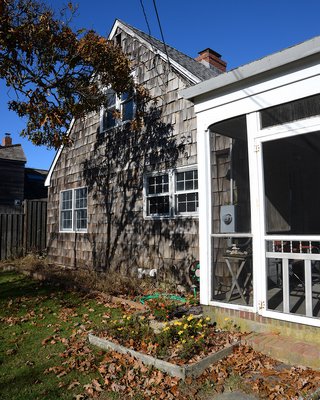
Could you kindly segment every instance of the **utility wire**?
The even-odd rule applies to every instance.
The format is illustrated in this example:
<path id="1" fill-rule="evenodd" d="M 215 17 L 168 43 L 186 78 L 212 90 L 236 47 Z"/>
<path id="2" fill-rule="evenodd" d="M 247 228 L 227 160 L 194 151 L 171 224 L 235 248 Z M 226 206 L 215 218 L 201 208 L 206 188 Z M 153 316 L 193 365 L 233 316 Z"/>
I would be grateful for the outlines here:
<path id="1" fill-rule="evenodd" d="M 146 12 L 143 2 L 143 0 L 140 0 L 140 4 L 143 12 L 146 24 L 148 29 L 148 33 L 150 37 L 152 37 L 151 30 Z M 162 74 L 158 72 L 157 66 L 154 59 L 154 67 L 156 70 L 158 74 L 158 78 L 161 80 L 163 85 L 166 86 L 168 82 L 164 82 L 164 81 L 162 78 Z M 162 35 L 162 40 L 163 38 L 163 34 L 161 28 L 159 17 L 156 7 L 155 3 L 154 5 L 158 19 L 158 23 L 160 26 L 161 33 Z M 168 61 L 169 66 L 170 68 L 170 64 L 168 54 L 165 47 L 165 51 Z M 150 43 L 153 48 L 154 46 L 150 41 Z M 166 90 L 167 89 L 163 89 L 164 93 Z M 142 63 L 146 65 L 146 63 L 144 62 Z M 164 42 L 164 46 L 167 46 L 165 44 Z M 155 50 L 157 50 L 156 47 Z M 158 86 L 161 87 L 161 85 Z"/>
<path id="2" fill-rule="evenodd" d="M 151 31 L 147 16 L 145 10 L 143 2 L 143 0 L 140 0 L 140 4 L 142 8 L 145 20 L 148 30 L 149 36 L 151 36 Z"/>
<path id="3" fill-rule="evenodd" d="M 167 51 L 167 47 L 165 42 L 163 33 L 162 29 L 158 12 L 155 0 L 153 0 L 153 3 L 157 18 L 160 31 L 162 40 L 167 58 L 169 66 L 169 67 L 171 66 L 170 63 L 169 56 Z"/>

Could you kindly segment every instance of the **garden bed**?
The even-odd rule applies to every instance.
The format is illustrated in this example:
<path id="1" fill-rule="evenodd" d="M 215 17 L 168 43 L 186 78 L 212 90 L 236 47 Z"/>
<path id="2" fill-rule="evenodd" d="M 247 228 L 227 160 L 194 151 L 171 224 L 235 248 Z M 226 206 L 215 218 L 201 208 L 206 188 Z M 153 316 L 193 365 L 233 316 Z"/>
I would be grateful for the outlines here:
<path id="1" fill-rule="evenodd" d="M 106 339 L 101 338 L 89 333 L 88 338 L 90 343 L 104 350 L 112 350 L 122 354 L 128 354 L 141 361 L 146 365 L 151 366 L 163 372 L 167 373 L 171 376 L 180 378 L 184 380 L 189 377 L 195 378 L 201 375 L 206 368 L 232 353 L 234 348 L 237 344 L 230 345 L 191 364 L 183 365 L 178 365 L 159 359 L 147 354 L 139 352 L 118 344 Z"/>
<path id="2" fill-rule="evenodd" d="M 185 315 L 181 318 L 159 323 L 158 329 L 154 329 L 155 316 L 149 313 L 143 315 L 135 314 L 125 314 L 119 319 L 107 320 L 105 328 L 89 335 L 90 343 L 105 349 L 111 349 L 120 353 L 129 354 L 145 363 L 178 378 L 197 377 L 210 365 L 232 353 L 233 349 L 240 341 L 243 336 L 240 332 L 218 329 L 214 324 L 210 324 L 210 318 L 205 318 L 201 316 Z"/>

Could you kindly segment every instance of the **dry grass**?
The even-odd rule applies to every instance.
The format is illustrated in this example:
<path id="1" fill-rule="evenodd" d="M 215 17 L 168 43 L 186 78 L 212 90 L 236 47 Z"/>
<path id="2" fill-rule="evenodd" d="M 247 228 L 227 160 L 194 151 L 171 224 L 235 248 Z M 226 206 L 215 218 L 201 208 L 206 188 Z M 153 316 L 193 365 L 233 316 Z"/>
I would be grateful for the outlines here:
<path id="1" fill-rule="evenodd" d="M 115 296 L 125 296 L 134 297 L 146 293 L 153 292 L 156 288 L 156 282 L 146 279 L 141 280 L 136 276 L 127 276 L 114 271 L 102 272 L 98 272 L 90 268 L 73 269 L 48 263 L 45 257 L 34 254 L 30 254 L 25 257 L 13 260 L 0 262 L 0 269 L 7 270 L 14 270 L 26 274 L 30 274 L 34 279 L 50 281 L 65 287 L 89 291 L 98 291 Z"/>

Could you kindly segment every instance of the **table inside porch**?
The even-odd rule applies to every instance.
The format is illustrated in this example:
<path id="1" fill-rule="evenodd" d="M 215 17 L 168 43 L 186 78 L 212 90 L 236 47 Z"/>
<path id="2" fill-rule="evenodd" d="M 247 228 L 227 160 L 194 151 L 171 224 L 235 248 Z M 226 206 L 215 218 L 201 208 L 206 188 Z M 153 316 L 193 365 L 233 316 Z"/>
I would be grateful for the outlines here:
<path id="1" fill-rule="evenodd" d="M 248 290 L 248 286 L 252 273 L 248 271 L 244 280 L 243 287 L 240 286 L 239 279 L 242 272 L 248 260 L 252 257 L 248 255 L 237 255 L 225 254 L 223 258 L 231 275 L 232 283 L 229 292 L 225 299 L 229 302 L 235 290 L 237 290 L 244 304 L 247 305 L 249 304 L 249 300 L 245 296 Z M 236 268 L 232 268 L 235 263 L 237 264 Z"/>

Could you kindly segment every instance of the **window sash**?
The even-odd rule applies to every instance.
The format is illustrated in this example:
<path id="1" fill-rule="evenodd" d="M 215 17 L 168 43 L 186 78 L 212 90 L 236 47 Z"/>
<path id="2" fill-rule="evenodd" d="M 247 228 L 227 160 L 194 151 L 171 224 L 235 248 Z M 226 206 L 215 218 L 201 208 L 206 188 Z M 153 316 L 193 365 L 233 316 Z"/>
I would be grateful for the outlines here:
<path id="1" fill-rule="evenodd" d="M 197 170 L 186 170 L 188 171 L 177 172 L 176 175 L 176 191 L 182 191 L 184 192 L 190 190 L 190 191 L 194 191 L 198 190 L 198 175 Z"/>
<path id="2" fill-rule="evenodd" d="M 152 176 L 147 177 L 147 191 L 149 195 L 159 195 L 169 193 L 169 174 L 164 174 Z"/>
<path id="3" fill-rule="evenodd" d="M 170 206 L 169 195 L 164 195 L 166 196 L 160 195 L 162 196 L 157 196 L 149 197 L 147 201 L 148 201 L 148 215 L 152 216 L 153 215 L 169 215 L 170 211 Z"/>
<path id="4" fill-rule="evenodd" d="M 197 213 L 198 211 L 198 192 L 188 192 L 190 193 L 177 194 L 176 197 L 176 212 L 177 214 L 190 213 Z"/>
<path id="5" fill-rule="evenodd" d="M 61 211 L 61 224 L 62 230 L 72 230 L 72 211 L 68 211 L 70 210 L 66 211 Z"/>

